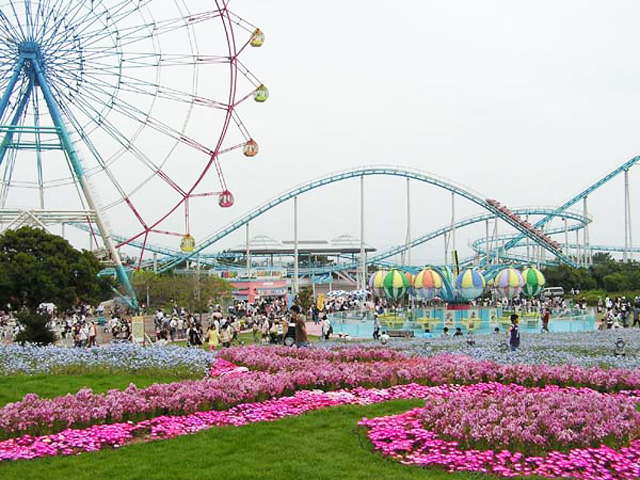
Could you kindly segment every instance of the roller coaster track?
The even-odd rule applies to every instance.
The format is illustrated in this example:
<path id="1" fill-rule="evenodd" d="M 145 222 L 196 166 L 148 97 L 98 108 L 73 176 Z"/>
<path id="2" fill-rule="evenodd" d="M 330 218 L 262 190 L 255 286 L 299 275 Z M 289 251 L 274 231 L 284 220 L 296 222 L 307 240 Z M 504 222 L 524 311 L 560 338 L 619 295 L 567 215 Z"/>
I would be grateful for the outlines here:
<path id="1" fill-rule="evenodd" d="M 555 217 L 561 216 L 563 212 L 580 201 L 587 197 L 596 190 L 614 178 L 621 173 L 627 171 L 633 166 L 640 161 L 640 156 L 635 156 L 576 195 L 560 206 L 555 210 L 554 215 L 549 214 L 534 224 L 535 228 L 541 229 Z M 521 234 L 516 236 L 502 247 L 501 250 L 508 250 L 516 246 L 525 236 Z M 487 263 L 487 258 L 481 260 L 480 267 Z"/>
<path id="2" fill-rule="evenodd" d="M 569 218 L 584 223 L 584 216 L 570 213 L 568 209 L 619 174 L 627 170 L 640 160 L 640 155 L 628 161 L 586 189 L 555 209 L 516 209 L 504 211 L 488 202 L 484 196 L 452 181 L 414 169 L 391 166 L 365 166 L 330 174 L 310 181 L 300 185 L 271 199 L 203 240 L 194 251 L 187 254 L 167 247 L 147 244 L 145 248 L 169 258 L 161 264 L 160 272 L 168 271 L 195 257 L 202 261 L 217 258 L 234 258 L 239 254 L 219 253 L 212 254 L 203 252 L 208 247 L 262 214 L 275 207 L 302 194 L 320 187 L 348 179 L 374 175 L 395 176 L 412 179 L 439 187 L 459 195 L 489 211 L 490 214 L 479 215 L 457 222 L 455 228 L 498 217 L 513 226 L 519 233 L 511 237 L 503 247 L 498 247 L 498 257 L 508 259 L 516 259 L 518 255 L 506 255 L 506 251 L 515 247 L 527 237 L 550 252 L 562 262 L 575 266 L 575 262 L 552 244 L 534 229 L 540 229 L 555 217 Z M 451 231 L 453 227 L 449 225 L 415 239 L 411 243 L 402 245 L 369 258 L 370 262 L 380 261 L 394 255 Z M 513 215 L 546 215 L 532 226 L 523 225 L 524 221 L 514 221 Z M 590 245 L 591 250 L 612 251 L 622 251 L 622 247 L 613 247 Z M 78 228 L 89 231 L 89 227 L 82 224 L 72 224 Z M 488 260 L 486 257 L 480 260 L 480 266 L 485 266 Z M 125 238 L 113 234 L 113 239 Z M 335 271 L 346 268 L 334 266 Z M 132 242 L 131 246 L 142 247 Z M 324 271 L 318 268 L 319 274 Z M 301 270 L 301 274 L 307 273 Z"/>
<path id="3" fill-rule="evenodd" d="M 367 258 L 367 264 L 378 264 L 382 261 L 397 254 L 448 233 L 455 228 L 456 229 L 495 218 L 495 213 L 485 213 L 476 215 L 457 221 L 454 228 L 450 224 L 411 240 L 411 242 L 393 247 L 390 249 Z M 352 270 L 358 268 L 358 262 L 351 262 L 353 263 L 327 266 L 309 269 L 301 269 L 299 274 L 306 275 L 315 275 L 329 273 L 344 270 Z M 563 213 L 563 217 L 576 221 L 578 223 L 571 225 L 571 229 L 579 229 L 592 220 L 579 213 L 568 211 Z M 550 214 L 556 209 L 550 208 L 525 208 L 521 209 L 513 209 L 513 212 L 522 215 L 545 215 Z M 561 229 L 556 232 L 553 231 L 549 233 L 560 233 L 565 231 Z"/>
<path id="4" fill-rule="evenodd" d="M 394 176 L 412 179 L 439 187 L 461 196 L 485 209 L 490 210 L 495 215 L 511 225 L 524 236 L 541 245 L 564 262 L 574 266 L 573 260 L 564 255 L 561 251 L 541 240 L 540 236 L 520 223 L 514 221 L 509 215 L 487 203 L 486 197 L 452 181 L 418 170 L 393 166 L 364 166 L 330 174 L 310 181 L 300 185 L 275 197 L 254 209 L 244 216 L 232 222 L 200 243 L 194 251 L 173 258 L 163 265 L 160 270 L 162 272 L 174 269 L 182 263 L 200 254 L 203 250 L 267 211 L 302 194 L 320 187 L 349 179 L 375 175 Z"/>

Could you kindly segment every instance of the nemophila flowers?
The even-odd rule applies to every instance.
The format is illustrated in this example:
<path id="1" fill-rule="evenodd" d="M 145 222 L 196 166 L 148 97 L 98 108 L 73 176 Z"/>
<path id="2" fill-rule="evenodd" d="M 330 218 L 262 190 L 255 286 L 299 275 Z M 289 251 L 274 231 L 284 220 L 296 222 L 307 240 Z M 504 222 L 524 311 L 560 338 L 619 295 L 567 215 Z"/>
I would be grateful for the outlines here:
<path id="1" fill-rule="evenodd" d="M 583 367 L 596 367 L 634 369 L 640 369 L 640 329 L 631 328 L 589 332 L 571 333 L 523 333 L 521 348 L 516 352 L 502 349 L 499 344 L 507 340 L 504 332 L 500 335 L 475 335 L 473 347 L 466 342 L 467 336 L 457 339 L 449 337 L 419 338 L 408 340 L 395 339 L 387 344 L 387 348 L 398 350 L 408 355 L 433 356 L 447 353 L 468 355 L 477 360 L 505 364 L 573 365 Z M 618 338 L 622 338 L 626 345 L 627 354 L 623 356 L 614 356 L 614 344 Z M 352 343 L 334 342 L 322 346 L 327 349 L 341 348 Z M 357 343 L 362 348 L 380 347 L 379 342 L 367 341 Z"/>
<path id="2" fill-rule="evenodd" d="M 167 374 L 173 373 L 177 376 L 188 377 L 204 376 L 215 358 L 213 354 L 200 349 L 191 349 L 175 347 L 147 348 L 132 344 L 114 344 L 107 346 L 87 349 L 12 345 L 0 347 L 0 375 L 33 374 L 51 374 L 58 375 L 97 372 L 105 374 L 127 372 L 133 373 L 160 372 Z"/>

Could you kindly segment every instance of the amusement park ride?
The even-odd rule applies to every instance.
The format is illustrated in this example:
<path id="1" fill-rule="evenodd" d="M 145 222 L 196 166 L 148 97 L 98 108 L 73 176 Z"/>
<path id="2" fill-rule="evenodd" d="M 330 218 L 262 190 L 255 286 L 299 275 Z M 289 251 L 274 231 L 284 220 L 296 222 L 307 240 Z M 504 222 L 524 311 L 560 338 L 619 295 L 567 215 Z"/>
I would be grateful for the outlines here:
<path id="1" fill-rule="evenodd" d="M 229 10 L 226 1 L 193 0 L 182 2 L 113 0 L 109 1 L 69 0 L 8 0 L 0 4 L 0 169 L 0 224 L 4 228 L 34 225 L 43 227 L 56 223 L 86 222 L 96 238 L 100 236 L 123 287 L 135 302 L 135 295 L 117 249 L 133 242 L 141 243 L 142 254 L 149 240 L 167 235 L 181 237 L 181 252 L 193 251 L 196 243 L 190 232 L 190 204 L 204 197 L 217 197 L 220 208 L 232 207 L 235 199 L 225 183 L 220 156 L 239 148 L 248 158 L 257 155 L 259 147 L 239 117 L 240 106 L 248 99 L 265 102 L 270 93 L 240 61 L 240 54 L 248 47 L 260 47 L 264 41 L 264 33 Z M 138 226 L 125 237 L 115 240 L 106 217 Z"/>
<path id="2" fill-rule="evenodd" d="M 0 0 L 0 223 L 2 230 L 27 225 L 46 227 L 56 224 L 71 225 L 90 232 L 98 248 L 100 238 L 125 293 L 136 303 L 129 272 L 120 259 L 119 247 L 139 248 L 137 268 L 154 268 L 161 272 L 173 270 L 194 260 L 213 267 L 221 258 L 239 256 L 206 251 L 217 242 L 278 205 L 321 187 L 359 177 L 361 192 L 361 247 L 358 261 L 300 269 L 294 254 L 293 288 L 297 291 L 299 277 L 346 271 L 357 272 L 359 286 L 365 287 L 368 264 L 385 265 L 385 260 L 441 235 L 450 239 L 444 258 L 452 254 L 454 270 L 474 266 L 489 272 L 501 264 L 562 262 L 573 266 L 590 264 L 592 251 L 603 248 L 589 243 L 587 199 L 592 192 L 623 172 L 625 180 L 625 246 L 620 248 L 626 261 L 633 257 L 629 192 L 629 169 L 640 160 L 636 156 L 557 208 L 510 208 L 450 181 L 417 170 L 395 166 L 365 166 L 327 175 L 296 187 L 268 201 L 204 239 L 195 240 L 190 231 L 191 205 L 215 198 L 222 209 L 235 204 L 222 172 L 221 156 L 237 150 L 249 158 L 258 155 L 259 147 L 238 115 L 245 101 L 266 102 L 270 91 L 244 66 L 239 57 L 249 47 L 259 47 L 266 41 L 263 31 L 228 10 L 228 1 L 208 0 L 173 1 Z M 451 223 L 387 251 L 367 257 L 364 246 L 364 177 L 381 175 L 399 177 L 434 186 L 451 192 L 452 208 Z M 455 230 L 482 221 L 486 226 L 486 236 L 473 242 L 474 257 L 457 261 Z M 460 197 L 478 205 L 484 212 L 465 219 L 455 219 L 454 200 Z M 126 235 L 116 235 L 107 218 L 117 219 L 118 225 L 135 225 Z M 179 237 L 179 249 L 160 246 L 165 236 Z M 498 235 L 498 219 L 514 229 L 516 234 Z M 450 285 L 446 265 L 434 272 Z M 145 251 L 161 257 L 156 262 L 145 261 Z M 568 232 L 576 232 L 576 244 L 569 244 Z M 526 258 L 513 251 L 527 245 Z M 582 201 L 581 212 L 569 210 Z M 564 234 L 563 244 L 551 237 Z M 489 231 L 489 221 L 495 222 L 493 236 Z M 564 227 L 551 226 L 559 218 Z M 533 224 L 528 217 L 541 217 Z M 214 74 L 220 82 L 209 82 Z"/>

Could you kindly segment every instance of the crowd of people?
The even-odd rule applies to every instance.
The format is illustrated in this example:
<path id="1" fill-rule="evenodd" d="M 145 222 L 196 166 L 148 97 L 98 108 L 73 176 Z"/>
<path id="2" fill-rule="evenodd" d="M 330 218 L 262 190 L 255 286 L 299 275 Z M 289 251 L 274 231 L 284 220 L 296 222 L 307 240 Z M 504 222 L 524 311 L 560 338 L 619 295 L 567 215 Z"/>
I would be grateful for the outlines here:
<path id="1" fill-rule="evenodd" d="M 600 298 L 597 304 L 597 313 L 602 315 L 598 326 L 598 330 L 625 328 L 636 326 L 640 327 L 640 297 L 637 296 L 632 300 L 625 297 L 617 297 L 612 300 L 608 295 L 604 300 Z"/>
<path id="2" fill-rule="evenodd" d="M 235 302 L 227 307 L 227 313 L 223 314 L 223 308 L 219 305 L 212 306 L 211 311 L 203 321 L 183 309 L 173 308 L 171 314 L 166 314 L 161 310 L 157 310 L 154 316 L 156 342 L 163 344 L 177 340 L 186 340 L 188 346 L 208 345 L 210 350 L 245 343 L 239 338 L 242 332 L 252 333 L 253 342 L 257 344 L 293 344 L 304 347 L 308 342 L 306 331 L 306 316 L 296 304 L 287 309 L 287 304 L 279 300 L 264 300 L 254 304 L 242 301 Z M 331 331 L 329 319 L 325 317 L 324 321 L 328 323 Z M 314 311 L 310 310 L 308 314 L 314 316 Z M 330 332 L 325 337 L 329 338 Z"/>

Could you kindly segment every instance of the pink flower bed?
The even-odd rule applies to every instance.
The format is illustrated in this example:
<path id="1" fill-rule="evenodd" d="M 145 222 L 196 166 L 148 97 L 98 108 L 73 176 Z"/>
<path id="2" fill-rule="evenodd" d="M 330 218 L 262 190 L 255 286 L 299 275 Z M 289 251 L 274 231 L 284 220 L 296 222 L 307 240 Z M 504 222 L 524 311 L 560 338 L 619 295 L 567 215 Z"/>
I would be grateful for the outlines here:
<path id="1" fill-rule="evenodd" d="M 356 404 L 362 405 L 402 398 L 420 398 L 452 390 L 455 388 L 427 387 L 415 385 L 404 385 L 384 390 L 359 388 L 349 391 L 322 392 L 318 391 L 301 391 L 290 397 L 284 397 L 257 403 L 241 404 L 225 411 L 215 411 L 201 412 L 180 416 L 161 416 L 136 423 L 130 421 L 108 425 L 97 425 L 82 429 L 68 429 L 55 434 L 39 436 L 24 435 L 18 438 L 0 441 L 0 460 L 10 460 L 31 459 L 59 455 L 69 455 L 109 448 L 116 448 L 141 437 L 147 440 L 170 438 L 193 433 L 216 426 L 239 426 L 257 422 L 269 421 L 337 405 Z"/>
<path id="2" fill-rule="evenodd" d="M 259 347 L 246 347 L 224 350 L 220 355 L 224 357 L 211 372 L 215 378 L 155 385 L 140 390 L 132 385 L 123 391 L 112 390 L 104 394 L 95 394 L 89 389 L 84 389 L 75 394 L 51 399 L 42 399 L 34 394 L 26 395 L 22 401 L 9 404 L 0 409 L 0 438 L 16 437 L 22 434 L 39 435 L 59 432 L 67 428 L 81 428 L 96 424 L 138 421 L 162 415 L 182 415 L 199 411 L 222 410 L 241 403 L 259 401 L 292 394 L 296 391 L 312 389 L 333 390 L 360 387 L 384 388 L 401 384 L 418 383 L 427 385 L 470 384 L 485 382 L 515 383 L 527 386 L 539 385 L 584 386 L 603 391 L 611 391 L 640 388 L 640 371 L 588 369 L 570 366 L 555 367 L 519 365 L 509 366 L 477 361 L 465 356 L 444 355 L 428 358 L 407 358 L 396 352 L 386 353 L 385 349 L 368 349 L 358 348 L 334 352 L 324 350 Z M 259 371 L 242 373 L 230 361 Z"/>
<path id="3" fill-rule="evenodd" d="M 550 450 L 568 451 L 573 448 L 597 447 L 603 444 L 612 447 L 627 445 L 636 438 L 640 438 L 640 416 L 633 401 L 625 397 L 599 393 L 589 389 L 565 389 L 557 387 L 534 389 L 512 385 L 501 386 L 494 392 L 477 391 L 470 389 L 448 396 L 430 398 L 419 417 L 425 429 L 438 432 L 441 438 L 456 441 L 462 449 L 476 449 L 513 450 L 532 455 L 538 455 Z"/>
<path id="4" fill-rule="evenodd" d="M 537 475 L 551 478 L 562 477 L 589 480 L 610 479 L 633 480 L 640 478 L 640 440 L 636 439 L 638 435 L 637 412 L 635 422 L 618 418 L 615 412 L 589 411 L 589 417 L 593 419 L 593 429 L 572 417 L 565 417 L 547 412 L 549 429 L 540 428 L 539 416 L 533 415 L 533 431 L 528 431 L 528 413 L 520 411 L 517 418 L 506 417 L 492 408 L 520 408 L 514 403 L 528 395 L 532 395 L 525 402 L 534 398 L 545 407 L 556 406 L 555 401 L 579 398 L 578 402 L 585 406 L 590 398 L 601 406 L 619 408 L 629 414 L 635 405 L 623 395 L 605 395 L 586 390 L 550 388 L 542 389 L 528 389 L 513 385 L 493 385 L 495 391 L 491 392 L 491 386 L 479 385 L 466 387 L 427 398 L 427 406 L 398 415 L 373 419 L 363 419 L 359 424 L 369 429 L 368 435 L 376 450 L 404 464 L 424 466 L 438 466 L 449 472 L 474 471 L 508 477 Z M 616 437 L 622 432 L 624 446 L 613 448 L 602 444 L 583 448 L 568 448 L 575 443 L 598 443 L 597 438 Z M 524 439 L 547 448 L 542 454 L 528 456 L 515 448 L 500 448 L 500 444 L 523 446 Z M 496 442 L 493 448 L 472 448 L 473 443 L 482 444 Z M 494 406 L 484 404 L 485 398 L 494 397 Z M 482 417 L 482 405 L 487 406 L 486 414 L 492 421 Z M 507 406 L 510 391 L 514 402 L 512 406 Z M 469 408 L 467 412 L 457 412 L 455 408 Z M 565 451 L 555 450 L 559 443 Z M 446 403 L 451 408 L 441 409 Z M 545 404 L 544 397 L 551 399 Z M 597 394 L 607 398 L 596 398 Z M 478 402 L 470 402 L 474 397 Z"/>
<path id="5" fill-rule="evenodd" d="M 604 392 L 640 388 L 640 371 L 620 369 L 585 368 L 571 365 L 554 366 L 532 365 L 505 365 L 487 361 L 479 361 L 467 356 L 445 354 L 432 357 L 409 357 L 399 354 L 383 361 L 376 359 L 386 350 L 358 348 L 358 355 L 349 355 L 350 349 L 334 351 L 306 349 L 290 349 L 251 346 L 224 350 L 219 353 L 221 357 L 235 364 L 243 365 L 255 370 L 274 372 L 291 371 L 313 371 L 320 384 L 333 384 L 345 388 L 355 385 L 382 386 L 414 382 L 435 385 L 448 383 L 453 384 L 472 384 L 484 382 L 514 383 L 527 386 L 557 385 L 562 386 L 587 387 Z M 340 360 L 341 356 L 352 358 L 348 361 Z"/>
<path id="6" fill-rule="evenodd" d="M 603 395 L 584 389 L 563 389 L 555 387 L 529 389 L 514 385 L 490 384 L 432 387 L 411 384 L 382 389 L 356 388 L 350 391 L 343 390 L 331 392 L 313 391 L 299 391 L 295 395 L 256 403 L 242 404 L 225 411 L 200 412 L 181 416 L 162 416 L 139 422 L 127 422 L 110 425 L 98 425 L 83 429 L 69 429 L 56 434 L 34 437 L 28 435 L 0 442 L 0 460 L 31 459 L 57 455 L 70 455 L 107 448 L 117 448 L 138 439 L 149 441 L 186 435 L 215 426 L 238 426 L 257 422 L 270 421 L 332 406 L 352 404 L 363 405 L 397 399 L 418 398 L 427 399 L 427 405 L 434 405 L 437 400 L 473 395 L 487 396 L 511 393 L 518 395 L 528 392 L 555 395 L 561 392 L 570 395 L 601 395 L 623 404 L 638 393 Z M 526 456 L 519 452 L 506 450 L 470 450 L 461 448 L 458 442 L 441 439 L 436 432 L 426 429 L 424 423 L 424 407 L 399 415 L 374 419 L 363 419 L 359 424 L 369 428 L 368 434 L 376 449 L 406 464 L 441 467 L 449 471 L 478 471 L 508 477 L 538 475 L 545 477 L 566 477 L 586 480 L 607 478 L 628 480 L 640 478 L 640 440 L 633 440 L 629 446 L 616 449 L 604 446 L 571 450 L 567 452 L 550 451 L 545 456 Z"/>

